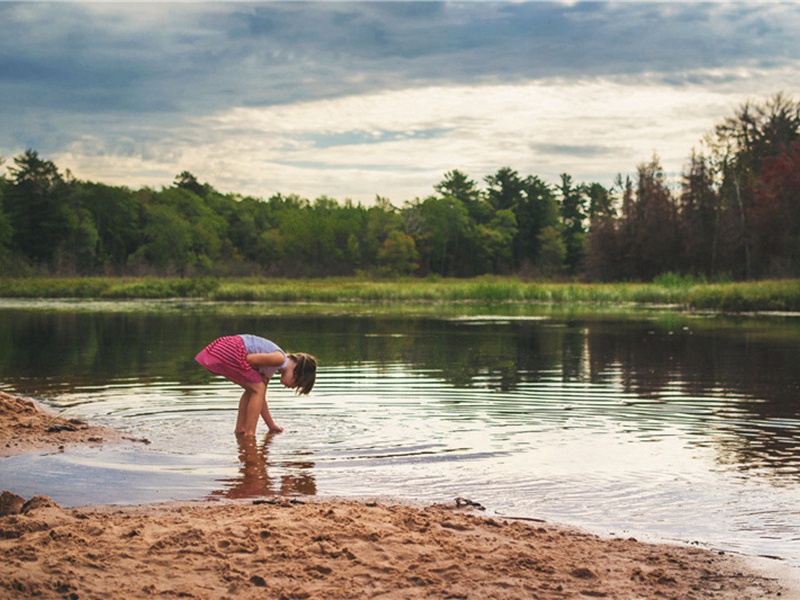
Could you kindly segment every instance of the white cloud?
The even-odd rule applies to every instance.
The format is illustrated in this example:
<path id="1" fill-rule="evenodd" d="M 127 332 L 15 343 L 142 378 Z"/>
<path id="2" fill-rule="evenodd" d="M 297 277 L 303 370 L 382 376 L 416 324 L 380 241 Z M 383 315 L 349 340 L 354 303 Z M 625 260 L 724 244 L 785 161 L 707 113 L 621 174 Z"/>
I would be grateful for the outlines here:
<path id="1" fill-rule="evenodd" d="M 85 138 L 55 158 L 58 165 L 71 168 L 79 177 L 133 186 L 170 184 L 176 174 L 185 169 L 222 190 L 267 197 L 275 193 L 296 193 L 311 199 L 323 195 L 369 202 L 379 193 L 397 203 L 428 195 L 447 170 L 458 168 L 479 180 L 505 166 L 556 183 L 559 173 L 568 172 L 578 181 L 599 181 L 609 186 L 617 172 L 632 173 L 637 165 L 658 153 L 667 172 L 679 175 L 692 149 L 708 131 L 747 97 L 741 84 L 759 89 L 774 82 L 750 73 L 745 77 L 717 74 L 724 83 L 715 86 L 695 85 L 672 86 L 656 80 L 598 79 L 576 81 L 552 80 L 515 85 L 437 86 L 359 95 L 273 107 L 237 107 L 204 117 L 189 118 L 157 135 L 149 131 L 147 142 L 119 139 L 114 143 L 99 137 Z M 795 69 L 793 83 L 800 83 Z M 777 77 L 793 76 L 785 71 Z"/>
<path id="2" fill-rule="evenodd" d="M 436 3 L 130 3 L 0 3 L 0 80 L 5 102 L 0 102 L 0 154 L 8 158 L 30 146 L 83 178 L 135 187 L 168 185 L 185 168 L 219 189 L 266 197 L 276 192 L 370 200 L 378 193 L 397 202 L 429 194 L 446 170 L 460 168 L 478 180 L 504 166 L 555 182 L 562 171 L 581 181 L 611 182 L 617 172 L 628 173 L 657 151 L 667 171 L 678 174 L 700 137 L 745 99 L 800 90 L 800 9 L 793 3 L 610 3 L 516 2 Z"/>

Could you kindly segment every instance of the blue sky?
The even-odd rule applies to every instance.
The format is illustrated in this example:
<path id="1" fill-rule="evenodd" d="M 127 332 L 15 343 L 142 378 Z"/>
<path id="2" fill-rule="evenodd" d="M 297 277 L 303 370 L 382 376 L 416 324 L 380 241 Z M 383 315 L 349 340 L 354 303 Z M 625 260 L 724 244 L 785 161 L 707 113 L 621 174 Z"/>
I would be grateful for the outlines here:
<path id="1" fill-rule="evenodd" d="M 430 194 L 445 172 L 458 167 L 478 181 L 505 166 L 555 183 L 564 171 L 577 180 L 610 184 L 617 173 L 629 174 L 656 152 L 675 179 L 704 135 L 746 99 L 761 101 L 781 90 L 797 99 L 800 86 L 800 4 L 776 2 L 567 2 L 424 2 L 146 3 L 0 2 L 0 156 L 9 159 L 30 147 L 80 178 L 133 187 L 170 185 L 176 174 L 186 169 L 223 191 L 267 197 L 277 192 L 371 202 L 377 194 L 398 203 Z"/>

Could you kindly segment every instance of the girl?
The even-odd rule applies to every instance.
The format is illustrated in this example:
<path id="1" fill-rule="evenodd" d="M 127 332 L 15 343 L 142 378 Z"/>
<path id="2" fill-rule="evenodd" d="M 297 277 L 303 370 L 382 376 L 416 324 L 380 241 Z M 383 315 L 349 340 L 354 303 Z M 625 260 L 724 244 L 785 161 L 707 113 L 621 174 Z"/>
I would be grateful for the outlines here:
<path id="1" fill-rule="evenodd" d="M 221 337 L 215 340 L 200 352 L 195 359 L 211 372 L 222 376 L 245 389 L 239 403 L 237 422 L 235 433 L 254 437 L 260 414 L 271 432 L 279 433 L 284 430 L 275 423 L 270 413 L 266 399 L 267 385 L 274 374 L 280 372 L 280 381 L 285 387 L 295 388 L 299 394 L 308 394 L 314 385 L 317 365 L 316 358 L 305 353 L 287 354 L 272 341 L 253 335 L 244 334 Z"/>

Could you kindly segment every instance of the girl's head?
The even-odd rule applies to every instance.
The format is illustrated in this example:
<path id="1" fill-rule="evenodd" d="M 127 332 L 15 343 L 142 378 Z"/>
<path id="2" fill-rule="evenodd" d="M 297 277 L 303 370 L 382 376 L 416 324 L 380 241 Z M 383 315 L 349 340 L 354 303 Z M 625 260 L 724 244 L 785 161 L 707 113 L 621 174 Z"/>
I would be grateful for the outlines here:
<path id="1" fill-rule="evenodd" d="M 313 388 L 315 381 L 317 365 L 317 361 L 314 356 L 304 353 L 294 353 L 288 355 L 289 362 L 281 374 L 281 383 L 287 387 L 295 388 L 299 394 L 308 394 Z"/>

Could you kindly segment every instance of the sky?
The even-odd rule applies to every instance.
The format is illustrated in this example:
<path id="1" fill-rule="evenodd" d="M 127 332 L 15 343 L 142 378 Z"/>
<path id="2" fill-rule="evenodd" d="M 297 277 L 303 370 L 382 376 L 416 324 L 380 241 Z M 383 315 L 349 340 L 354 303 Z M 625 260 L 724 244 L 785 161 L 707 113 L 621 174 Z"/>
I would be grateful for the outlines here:
<path id="1" fill-rule="evenodd" d="M 617 174 L 627 175 L 656 154 L 674 183 L 705 135 L 746 100 L 761 102 L 781 91 L 798 100 L 800 89 L 800 3 L 794 2 L 413 2 L 11 2 L 0 0 L 0 155 L 8 164 L 28 147 L 80 179 L 138 188 L 169 186 L 184 169 L 221 191 L 266 198 L 278 193 L 371 203 L 379 195 L 397 204 L 431 195 L 446 172 L 458 168 L 479 183 L 505 166 L 555 184 L 565 172 L 577 182 L 599 182 L 610 187 Z"/>

